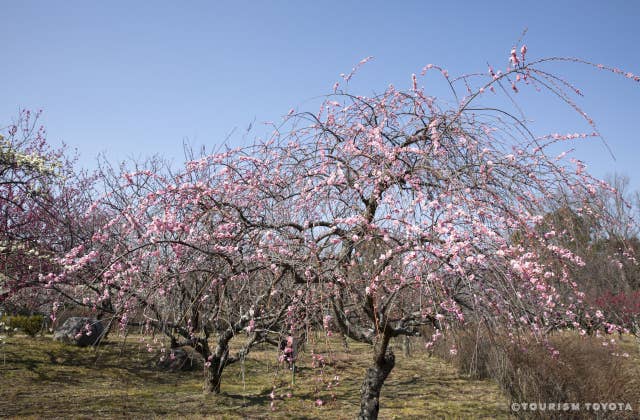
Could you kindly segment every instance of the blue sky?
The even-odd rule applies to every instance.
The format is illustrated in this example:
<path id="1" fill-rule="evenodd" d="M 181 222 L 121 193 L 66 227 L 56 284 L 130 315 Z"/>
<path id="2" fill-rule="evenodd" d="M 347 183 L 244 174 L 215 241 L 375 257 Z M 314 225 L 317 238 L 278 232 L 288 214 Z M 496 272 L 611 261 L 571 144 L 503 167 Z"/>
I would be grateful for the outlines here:
<path id="1" fill-rule="evenodd" d="M 44 109 L 43 121 L 53 143 L 63 141 L 80 152 L 82 166 L 93 167 L 98 153 L 105 152 L 111 161 L 139 158 L 156 153 L 182 161 L 182 141 L 214 148 L 229 136 L 229 144 L 241 144 L 247 127 L 255 120 L 250 136 L 259 136 L 267 131 L 259 122 L 276 121 L 291 108 L 315 111 L 316 97 L 329 92 L 341 73 L 349 71 L 362 57 L 375 56 L 358 74 L 349 90 L 364 95 L 382 91 L 389 83 L 409 88 L 412 75 L 429 63 L 440 64 L 454 74 L 486 70 L 487 61 L 503 69 L 510 49 L 525 27 L 530 56 L 575 56 L 612 65 L 640 75 L 640 1 L 437 2 L 425 1 L 239 1 L 165 2 L 3 1 L 0 30 L 3 57 L 0 67 L 0 125 L 10 122 L 20 108 Z M 634 189 L 640 189 L 640 166 L 637 162 L 640 84 L 609 74 L 577 66 L 564 66 L 557 69 L 586 92 L 580 103 L 595 120 L 617 158 L 613 161 L 599 141 L 584 145 L 577 153 L 598 177 L 616 171 L 630 175 Z M 542 131 L 588 131 L 588 127 L 549 96 L 521 95 L 519 103 Z M 426 79 L 423 84 L 436 95 L 446 94 L 439 79 Z"/>

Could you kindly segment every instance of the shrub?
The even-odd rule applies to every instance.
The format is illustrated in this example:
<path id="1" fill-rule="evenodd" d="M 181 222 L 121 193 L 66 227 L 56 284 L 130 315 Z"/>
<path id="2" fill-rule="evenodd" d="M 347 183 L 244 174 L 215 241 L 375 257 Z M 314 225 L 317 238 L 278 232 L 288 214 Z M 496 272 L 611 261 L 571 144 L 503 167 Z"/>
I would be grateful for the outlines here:
<path id="1" fill-rule="evenodd" d="M 11 320 L 13 317 L 5 315 L 1 317 L 0 318 L 0 332 L 7 334 L 9 336 L 13 336 L 13 335 L 17 330 L 17 328 Z"/>
<path id="2" fill-rule="evenodd" d="M 499 335 L 489 335 L 486 330 L 473 329 L 459 332 L 450 340 L 439 344 L 434 351 L 452 362 L 460 372 L 477 379 L 490 378 L 496 381 L 513 402 L 545 402 L 549 403 L 568 402 L 590 403 L 601 402 L 630 403 L 634 409 L 640 398 L 640 383 L 637 366 L 633 364 L 631 357 L 626 358 L 619 355 L 625 351 L 596 337 L 581 337 L 572 332 L 562 333 L 551 337 L 548 344 L 526 341 L 514 343 Z M 618 411 L 607 413 L 607 418 L 633 418 L 633 412 Z M 584 411 L 561 413 L 564 418 L 581 418 L 585 415 Z M 520 412 L 522 418 L 535 414 L 537 419 L 541 414 Z M 452 356 L 449 350 L 454 344 L 458 352 Z"/>
<path id="3" fill-rule="evenodd" d="M 19 315 L 15 316 L 4 316 L 0 321 L 7 327 L 9 331 L 15 331 L 15 329 L 19 329 L 29 336 L 33 337 L 39 333 L 42 329 L 44 319 L 42 315 L 36 315 L 28 316 Z"/>
<path id="4" fill-rule="evenodd" d="M 492 378 L 496 375 L 496 370 L 504 365 L 506 355 L 502 346 L 503 340 L 497 338 L 488 332 L 485 328 L 474 326 L 465 329 L 456 331 L 445 339 L 442 339 L 436 342 L 433 348 L 433 354 L 447 360 L 454 365 L 461 374 L 467 375 L 473 379 L 483 379 Z M 456 349 L 455 355 L 450 352 L 452 348 Z"/>
<path id="5" fill-rule="evenodd" d="M 10 326 L 8 322 L 8 317 L 4 316 L 0 317 L 0 336 L 1 334 L 5 334 L 8 336 L 12 336 L 14 331 Z"/>
<path id="6" fill-rule="evenodd" d="M 510 369 L 500 374 L 499 382 L 502 387 L 514 401 L 581 402 L 621 402 L 630 403 L 634 406 L 640 398 L 640 391 L 635 368 L 629 360 L 612 354 L 620 350 L 609 345 L 604 346 L 602 340 L 594 337 L 581 338 L 574 336 L 563 335 L 552 338 L 551 344 L 558 352 L 554 358 L 549 350 L 540 344 L 529 345 L 526 349 L 515 346 L 507 347 L 507 357 L 510 363 Z M 612 413 L 611 418 L 622 417 L 630 412 Z"/>
<path id="7" fill-rule="evenodd" d="M 633 328 L 640 318 L 640 290 L 636 290 L 628 293 L 623 292 L 616 294 L 609 292 L 602 294 L 595 300 L 595 304 L 603 309 L 608 316 L 612 317 L 611 321 L 616 322 L 628 327 Z"/>

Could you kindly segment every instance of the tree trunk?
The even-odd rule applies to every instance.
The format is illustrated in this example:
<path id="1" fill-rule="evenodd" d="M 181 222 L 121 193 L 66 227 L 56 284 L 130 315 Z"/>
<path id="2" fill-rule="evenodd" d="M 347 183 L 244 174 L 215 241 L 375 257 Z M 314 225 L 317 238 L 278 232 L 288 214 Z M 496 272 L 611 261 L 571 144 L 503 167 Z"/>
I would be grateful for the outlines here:
<path id="1" fill-rule="evenodd" d="M 385 354 L 381 363 L 375 363 L 372 367 L 368 368 L 364 381 L 361 387 L 361 402 L 360 413 L 358 417 L 359 420 L 373 420 L 378 418 L 380 392 L 384 382 L 395 365 L 395 357 L 392 351 L 390 350 Z"/>
<path id="2" fill-rule="evenodd" d="M 411 342 L 409 337 L 408 336 L 404 336 L 402 345 L 403 351 L 404 356 L 408 358 L 409 357 L 411 356 Z"/>
<path id="3" fill-rule="evenodd" d="M 205 359 L 204 374 L 204 381 L 203 388 L 205 393 L 220 393 L 220 385 L 223 371 L 229 361 L 229 343 L 234 334 L 234 330 L 227 330 L 218 336 L 214 351 L 210 352 L 206 339 L 203 344 L 196 347 Z"/>
<path id="4" fill-rule="evenodd" d="M 203 388 L 205 393 L 212 393 L 219 394 L 222 375 L 223 371 L 226 366 L 229 352 L 228 346 L 221 348 L 220 343 L 217 347 L 215 352 L 210 356 L 210 360 L 208 361 L 209 367 L 205 362 L 204 373 L 204 381 Z"/>
<path id="5" fill-rule="evenodd" d="M 374 362 L 373 366 L 369 367 L 366 373 L 365 378 L 361 387 L 361 401 L 360 412 L 358 418 L 360 420 L 374 420 L 378 418 L 380 392 L 384 382 L 395 365 L 395 355 L 388 347 L 389 337 L 384 335 L 375 352 Z"/>
<path id="6" fill-rule="evenodd" d="M 244 329 L 249 322 L 250 318 L 248 314 L 244 314 L 234 325 L 220 333 L 217 337 L 215 350 L 211 352 L 208 342 L 209 334 L 207 333 L 205 337 L 198 339 L 195 349 L 205 360 L 203 389 L 205 393 L 220 393 L 220 386 L 223 370 L 228 365 L 239 359 L 229 356 L 229 343 L 237 333 Z M 244 357 L 249 351 L 250 346 L 256 339 L 255 333 L 240 353 L 240 357 Z"/>
<path id="7" fill-rule="evenodd" d="M 342 341 L 344 350 L 348 353 L 350 350 L 348 340 L 346 335 L 345 334 L 341 334 Z"/>
<path id="8" fill-rule="evenodd" d="M 204 371 L 204 382 L 203 387 L 204 393 L 211 393 L 220 394 L 221 372 L 215 370 L 212 366 L 208 367 L 205 366 Z"/>

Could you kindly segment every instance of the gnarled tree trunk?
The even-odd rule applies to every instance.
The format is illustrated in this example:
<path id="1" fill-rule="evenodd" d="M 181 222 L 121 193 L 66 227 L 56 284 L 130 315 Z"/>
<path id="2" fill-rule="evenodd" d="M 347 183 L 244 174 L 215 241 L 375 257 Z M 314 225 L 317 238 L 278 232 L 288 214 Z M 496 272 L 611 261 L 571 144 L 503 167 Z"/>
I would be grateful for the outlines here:
<path id="1" fill-rule="evenodd" d="M 258 336 L 255 332 L 251 335 L 241 350 L 239 350 L 235 356 L 229 355 L 229 344 L 233 337 L 247 325 L 249 320 L 249 316 L 243 316 L 238 322 L 218 335 L 215 349 L 210 352 L 207 338 L 196 347 L 205 360 L 204 377 L 204 383 L 203 388 L 205 393 L 220 393 L 220 385 L 223 371 L 227 366 L 244 358 L 249 352 L 251 348 L 258 340 Z"/>
<path id="2" fill-rule="evenodd" d="M 204 380 L 203 389 L 205 393 L 213 393 L 217 394 L 220 393 L 220 387 L 223 370 L 227 364 L 229 350 L 228 345 L 223 347 L 217 346 L 215 352 L 210 356 L 209 367 L 205 362 L 204 373 Z"/>
<path id="3" fill-rule="evenodd" d="M 390 337 L 385 333 L 380 342 L 376 347 L 374 359 L 374 363 L 367 371 L 361 387 L 361 399 L 360 412 L 358 416 L 358 420 L 372 420 L 378 418 L 380 393 L 383 384 L 395 365 L 395 355 L 388 347 Z"/>
<path id="4" fill-rule="evenodd" d="M 203 354 L 205 358 L 204 379 L 203 389 L 205 393 L 220 393 L 220 386 L 223 370 L 228 365 L 229 351 L 229 342 L 233 336 L 233 330 L 227 330 L 218 337 L 214 351 L 207 355 Z"/>

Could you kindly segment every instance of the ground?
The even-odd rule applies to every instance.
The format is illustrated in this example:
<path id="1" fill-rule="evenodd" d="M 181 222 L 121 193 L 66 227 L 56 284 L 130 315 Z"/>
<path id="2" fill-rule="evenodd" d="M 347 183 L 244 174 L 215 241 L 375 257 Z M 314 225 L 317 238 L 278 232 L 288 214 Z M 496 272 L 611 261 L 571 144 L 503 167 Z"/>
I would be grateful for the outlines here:
<path id="1" fill-rule="evenodd" d="M 347 352 L 340 344 L 317 341 L 302 353 L 296 376 L 279 364 L 273 349 L 267 348 L 252 352 L 243 364 L 237 363 L 224 372 L 221 395 L 203 395 L 202 390 L 202 373 L 200 369 L 190 372 L 165 372 L 156 367 L 157 354 L 149 351 L 140 337 L 111 337 L 96 348 L 79 348 L 55 342 L 48 336 L 32 338 L 17 335 L 6 339 L 0 350 L 0 416 L 63 418 L 150 418 L 159 416 L 173 418 L 240 418 L 353 419 L 358 411 L 360 383 L 370 357 L 365 346 L 351 342 Z M 493 382 L 467 379 L 443 360 L 418 350 L 407 359 L 397 347 L 397 364 L 382 390 L 380 419 L 433 418 L 509 418 L 508 401 Z M 328 361 L 324 368 L 311 367 L 311 346 Z M 274 411 L 270 406 L 275 385 Z"/>

